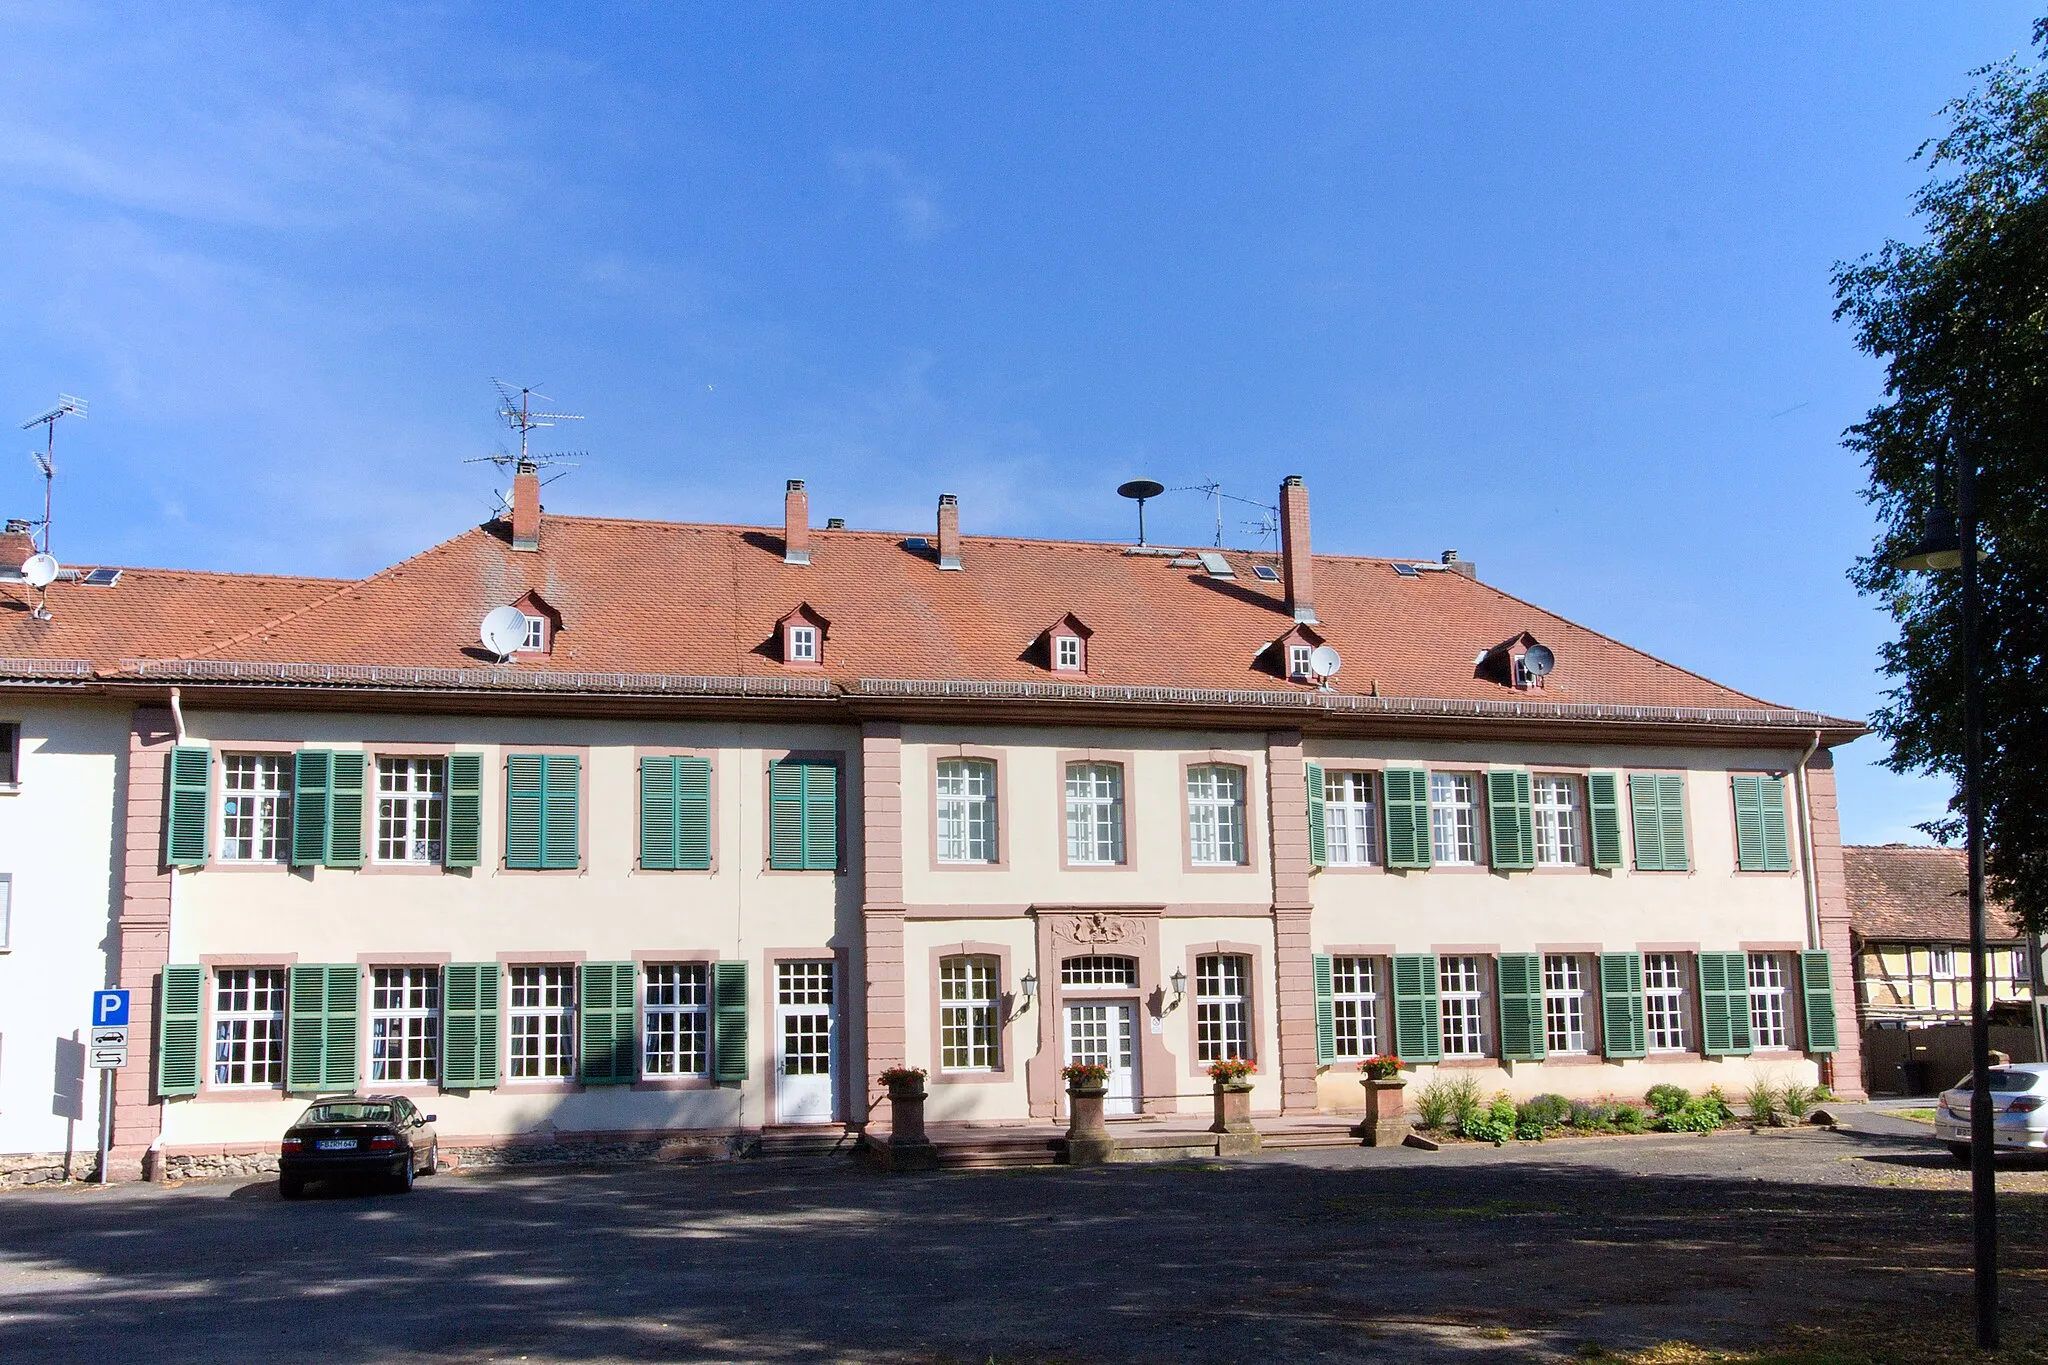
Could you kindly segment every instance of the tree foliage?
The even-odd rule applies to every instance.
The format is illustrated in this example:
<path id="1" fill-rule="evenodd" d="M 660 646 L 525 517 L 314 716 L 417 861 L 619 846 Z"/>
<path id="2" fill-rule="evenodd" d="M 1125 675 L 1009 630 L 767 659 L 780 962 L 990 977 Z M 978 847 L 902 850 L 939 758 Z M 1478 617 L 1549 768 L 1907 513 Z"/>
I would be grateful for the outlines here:
<path id="1" fill-rule="evenodd" d="M 1880 659 L 1891 685 L 1872 722 L 1892 746 L 1886 763 L 1896 771 L 1947 774 L 1959 784 L 1946 816 L 1922 827 L 1944 843 L 1961 836 L 1962 704 L 1960 573 L 1903 573 L 1891 563 L 1919 538 L 1929 509 L 1954 506 L 1957 461 L 1975 457 L 1981 550 L 1978 654 L 1984 687 L 1986 848 L 1992 893 L 2011 902 L 2032 930 L 2048 928 L 2048 552 L 2048 69 L 2012 59 L 1972 72 L 1979 85 L 1944 108 L 1949 131 L 1918 149 L 1931 177 L 1913 200 L 1922 241 L 1889 241 L 1874 255 L 1836 266 L 1837 316 L 1854 322 L 1859 347 L 1886 362 L 1886 399 L 1845 434 L 1845 444 L 1862 455 L 1882 530 L 1870 554 L 1856 561 L 1851 581 L 1886 604 L 1899 627 Z M 2034 28 L 2035 50 L 2048 62 L 2048 19 Z"/>

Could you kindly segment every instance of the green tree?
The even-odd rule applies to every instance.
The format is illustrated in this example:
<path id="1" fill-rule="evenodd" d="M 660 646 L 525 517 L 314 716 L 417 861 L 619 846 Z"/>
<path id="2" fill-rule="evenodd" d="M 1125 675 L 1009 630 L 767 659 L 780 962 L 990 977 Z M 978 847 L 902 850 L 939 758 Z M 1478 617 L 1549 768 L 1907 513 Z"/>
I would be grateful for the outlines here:
<path id="1" fill-rule="evenodd" d="M 1922 241 L 1888 241 L 1876 254 L 1836 266 L 1837 317 L 1853 321 L 1859 347 L 1886 363 L 1886 399 L 1845 434 L 1845 444 L 1862 455 L 1882 529 L 1871 553 L 1856 562 L 1851 581 L 1886 604 L 1900 630 L 1880 655 L 1890 686 L 1872 722 L 1892 746 L 1886 763 L 1896 771 L 1945 774 L 1961 783 L 1962 715 L 1959 573 L 1908 574 L 1891 563 L 1919 537 L 1929 510 L 1954 507 L 1957 460 L 1975 457 L 1981 547 L 1979 657 L 1984 687 L 1986 848 L 1991 892 L 2011 902 L 2032 930 L 2048 929 L 2048 70 L 2013 58 L 1972 72 L 1979 85 L 1944 108 L 1949 130 L 1917 151 L 1931 177 L 1913 201 Z M 1961 790 L 1945 816 L 1922 827 L 1944 843 L 1960 838 Z M 2033 31 L 2036 51 L 2048 61 L 2048 19 Z"/>

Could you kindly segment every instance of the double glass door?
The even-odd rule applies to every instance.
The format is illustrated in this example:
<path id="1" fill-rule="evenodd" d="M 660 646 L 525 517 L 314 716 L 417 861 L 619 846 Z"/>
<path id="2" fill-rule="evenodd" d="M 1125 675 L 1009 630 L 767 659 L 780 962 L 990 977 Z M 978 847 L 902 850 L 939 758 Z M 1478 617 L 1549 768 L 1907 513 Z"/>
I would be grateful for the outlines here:
<path id="1" fill-rule="evenodd" d="M 1106 1000 L 1070 1003 L 1066 1006 L 1065 1055 L 1067 1063 L 1094 1063 L 1108 1068 L 1108 1092 L 1103 1111 L 1109 1115 L 1133 1115 L 1137 1113 L 1137 1066 L 1135 1026 L 1136 1003 Z"/>

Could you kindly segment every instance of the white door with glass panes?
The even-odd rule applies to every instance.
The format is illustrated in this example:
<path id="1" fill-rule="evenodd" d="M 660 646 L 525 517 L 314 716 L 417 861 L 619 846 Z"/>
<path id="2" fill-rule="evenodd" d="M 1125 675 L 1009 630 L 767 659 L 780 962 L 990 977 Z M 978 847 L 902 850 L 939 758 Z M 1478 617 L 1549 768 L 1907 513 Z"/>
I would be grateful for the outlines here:
<path id="1" fill-rule="evenodd" d="M 826 1123 L 836 1118 L 835 964 L 831 959 L 781 962 L 777 964 L 775 1022 L 776 1052 L 776 1121 L 783 1123 Z"/>
<path id="2" fill-rule="evenodd" d="M 1093 1063 L 1108 1068 L 1108 1091 L 1103 1110 L 1107 1115 L 1133 1115 L 1137 1113 L 1137 1069 L 1134 1004 L 1126 1001 L 1096 1001 L 1066 1005 L 1066 1063 Z"/>

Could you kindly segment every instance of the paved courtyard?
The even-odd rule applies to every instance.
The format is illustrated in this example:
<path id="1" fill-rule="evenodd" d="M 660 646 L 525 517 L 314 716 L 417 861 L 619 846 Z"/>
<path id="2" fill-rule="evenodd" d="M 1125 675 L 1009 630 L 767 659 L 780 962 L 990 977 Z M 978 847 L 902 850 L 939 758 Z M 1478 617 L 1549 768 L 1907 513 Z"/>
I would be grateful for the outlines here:
<path id="1" fill-rule="evenodd" d="M 1967 1321 L 1965 1176 L 1910 1122 L 1858 1116 L 1858 1132 L 1563 1141 L 1439 1152 L 1322 1150 L 1231 1163 L 882 1177 L 839 1165 L 786 1161 L 436 1177 L 409 1196 L 354 1193 L 283 1204 L 268 1181 L 36 1191 L 0 1196 L 0 1359 L 8 1362 L 338 1360 L 1089 1362 L 1093 1361 L 1532 1360 L 1635 1350 L 1674 1338 L 1738 1348 L 1803 1328 L 1833 1333 Z M 2037 1166 L 2006 1176 L 2009 1331 L 2029 1360 L 2048 1320 L 2048 1173 Z"/>

